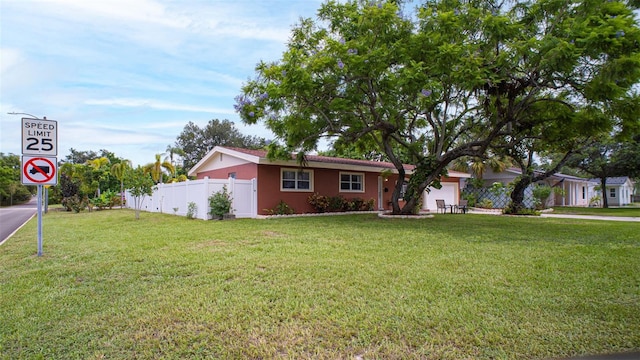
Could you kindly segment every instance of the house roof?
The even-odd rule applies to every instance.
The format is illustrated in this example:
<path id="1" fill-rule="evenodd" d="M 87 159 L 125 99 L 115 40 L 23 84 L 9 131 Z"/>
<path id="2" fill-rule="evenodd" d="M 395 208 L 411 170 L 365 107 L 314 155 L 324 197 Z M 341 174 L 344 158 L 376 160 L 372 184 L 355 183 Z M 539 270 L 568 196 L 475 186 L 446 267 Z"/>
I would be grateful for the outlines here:
<path id="1" fill-rule="evenodd" d="M 306 161 L 308 167 L 367 171 L 376 171 L 381 172 L 386 171 L 398 172 L 393 163 L 388 162 L 353 159 L 312 155 L 305 155 Z M 199 161 L 188 173 L 191 176 L 197 174 L 208 161 L 218 153 L 225 154 L 239 158 L 252 163 L 260 164 L 283 165 L 291 165 L 296 159 L 296 154 L 291 154 L 291 160 L 269 160 L 267 157 L 267 151 L 241 148 L 216 146 Z M 449 177 L 468 178 L 470 174 L 449 170 Z M 409 173 L 416 167 L 412 165 L 404 165 L 405 170 Z"/>
<path id="2" fill-rule="evenodd" d="M 624 177 L 607 177 L 606 180 L 606 185 L 623 185 L 628 181 L 630 181 L 630 178 L 626 176 L 622 176 Z M 596 178 L 594 178 L 590 180 L 595 182 L 600 183 L 600 179 Z"/>
<path id="3" fill-rule="evenodd" d="M 589 179 L 570 175 L 559 173 L 555 173 L 550 176 L 550 177 L 555 179 L 558 180 L 565 180 L 583 182 L 593 182 L 593 179 Z M 522 173 L 521 169 L 515 167 L 511 167 L 506 169 L 505 168 L 505 172 L 511 173 L 517 175 L 521 175 Z M 542 174 L 544 172 L 539 170 L 534 170 L 534 173 L 538 174 Z"/>

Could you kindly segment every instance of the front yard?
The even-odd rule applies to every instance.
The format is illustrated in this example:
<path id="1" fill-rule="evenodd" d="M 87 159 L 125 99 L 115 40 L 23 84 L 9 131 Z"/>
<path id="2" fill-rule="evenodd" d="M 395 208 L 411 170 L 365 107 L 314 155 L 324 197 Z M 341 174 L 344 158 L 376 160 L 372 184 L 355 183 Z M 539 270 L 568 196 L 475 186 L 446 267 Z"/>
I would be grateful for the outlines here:
<path id="1" fill-rule="evenodd" d="M 380 219 L 375 214 L 270 219 L 266 220 L 203 221 L 168 215 L 143 213 L 137 222 L 131 210 L 115 210 L 76 214 L 51 211 L 44 219 L 44 257 L 35 257 L 37 236 L 35 219 L 0 247 L 0 359 L 62 358 L 107 359 L 155 358 L 176 359 L 188 358 L 449 359 L 539 359 L 640 350 L 640 241 L 638 223 L 469 215 L 448 215 L 419 220 Z"/>

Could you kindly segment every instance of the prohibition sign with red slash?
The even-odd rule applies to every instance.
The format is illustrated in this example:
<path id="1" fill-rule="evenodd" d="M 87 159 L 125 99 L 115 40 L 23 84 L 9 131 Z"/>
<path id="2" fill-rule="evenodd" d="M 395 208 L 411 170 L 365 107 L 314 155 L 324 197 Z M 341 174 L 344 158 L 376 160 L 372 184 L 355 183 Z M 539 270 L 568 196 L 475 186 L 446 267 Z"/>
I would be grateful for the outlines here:
<path id="1" fill-rule="evenodd" d="M 45 157 L 23 157 L 23 184 L 40 184 L 57 185 L 56 168 L 56 161 Z"/>

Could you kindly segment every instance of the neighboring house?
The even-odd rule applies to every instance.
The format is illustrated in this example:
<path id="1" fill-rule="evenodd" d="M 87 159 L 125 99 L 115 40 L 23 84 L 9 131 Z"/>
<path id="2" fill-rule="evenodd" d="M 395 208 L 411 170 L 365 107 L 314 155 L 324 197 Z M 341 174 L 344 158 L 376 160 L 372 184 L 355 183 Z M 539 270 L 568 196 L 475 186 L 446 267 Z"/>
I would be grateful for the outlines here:
<path id="1" fill-rule="evenodd" d="M 563 191 L 553 191 L 547 202 L 547 206 L 589 206 L 591 200 L 596 194 L 594 190 L 594 185 L 598 185 L 592 181 L 593 180 L 559 173 L 556 173 L 536 184 L 547 185 L 555 189 L 560 189 Z M 506 186 L 522 174 L 520 168 L 509 168 L 501 172 L 496 173 L 489 169 L 483 175 L 484 185 L 489 188 L 493 183 L 498 182 Z"/>
<path id="2" fill-rule="evenodd" d="M 624 176 L 625 177 L 610 177 L 606 178 L 606 188 L 604 192 L 607 197 L 607 204 L 610 206 L 622 206 L 631 204 L 633 201 L 634 182 L 628 177 Z M 593 183 L 594 188 L 601 185 L 599 178 L 590 179 Z"/>
<path id="3" fill-rule="evenodd" d="M 392 163 L 310 155 L 306 156 L 304 165 L 300 165 L 293 155 L 291 160 L 268 160 L 266 150 L 254 150 L 217 146 L 210 151 L 188 172 L 188 176 L 194 176 L 200 179 L 224 179 L 255 180 L 256 185 L 255 194 L 257 206 L 257 215 L 266 215 L 282 201 L 299 213 L 311 213 L 315 211 L 308 201 L 309 196 L 315 193 L 326 196 L 341 196 L 346 199 L 359 198 L 367 201 L 373 198 L 376 210 L 389 210 L 394 187 L 398 179 L 397 171 Z M 460 179 L 471 177 L 468 174 L 450 171 L 449 176 L 441 180 L 443 185 L 441 189 L 433 189 L 430 193 L 426 192 L 423 203 L 423 209 L 436 212 L 435 198 L 443 199 L 450 204 L 457 204 L 460 196 Z M 407 173 L 411 173 L 412 166 L 406 166 Z"/>

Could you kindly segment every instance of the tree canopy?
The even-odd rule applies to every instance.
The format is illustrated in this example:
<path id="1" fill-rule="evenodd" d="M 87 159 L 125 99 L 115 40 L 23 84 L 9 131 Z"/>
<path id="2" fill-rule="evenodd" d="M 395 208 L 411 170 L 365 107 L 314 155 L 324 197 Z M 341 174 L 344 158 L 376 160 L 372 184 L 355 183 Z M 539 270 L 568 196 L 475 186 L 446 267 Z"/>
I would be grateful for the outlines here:
<path id="1" fill-rule="evenodd" d="M 190 121 L 177 138 L 173 152 L 175 154 L 175 149 L 179 149 L 184 160 L 183 168 L 187 170 L 194 166 L 201 159 L 212 149 L 216 146 L 228 146 L 250 148 L 258 148 L 265 145 L 266 140 L 259 137 L 242 135 L 233 122 L 226 120 L 212 119 L 202 128 Z"/>
<path id="2" fill-rule="evenodd" d="M 28 201 L 32 195 L 31 189 L 35 190 L 35 186 L 26 186 L 22 184 L 20 175 L 22 167 L 20 157 L 14 154 L 5 154 L 0 152 L 0 206 L 22 203 Z"/>
<path id="3" fill-rule="evenodd" d="M 512 143 L 526 136 L 544 137 L 549 128 L 545 123 L 554 123 L 556 131 L 575 122 L 592 133 L 611 130 L 615 125 L 623 129 L 638 127 L 638 118 L 626 112 L 621 104 L 639 100 L 632 89 L 640 77 L 640 59 L 637 52 L 640 33 L 629 5 L 616 1 L 472 1 L 439 0 L 426 2 L 409 15 L 405 15 L 396 1 L 328 1 L 318 9 L 317 20 L 303 19 L 295 26 L 281 60 L 260 62 L 256 67 L 256 76 L 245 83 L 236 101 L 236 109 L 245 123 L 252 124 L 263 122 L 281 141 L 270 145 L 270 153 L 306 152 L 316 149 L 320 140 L 325 138 L 381 152 L 393 163 L 401 177 L 405 177 L 403 162 L 410 161 L 416 168 L 410 175 L 403 209 L 398 204 L 402 183 L 397 184 L 392 198 L 394 213 L 411 213 L 426 186 L 436 186 L 452 161 L 463 156 L 482 157 L 490 146 Z"/>
<path id="4" fill-rule="evenodd" d="M 593 142 L 588 145 L 582 154 L 570 158 L 566 165 L 577 169 L 583 173 L 593 177 L 599 179 L 600 185 L 602 192 L 603 207 L 608 207 L 608 202 L 606 194 L 606 178 L 622 176 L 636 177 L 640 176 L 640 135 L 637 135 L 635 138 L 622 142 L 611 139 L 602 139 Z"/>

